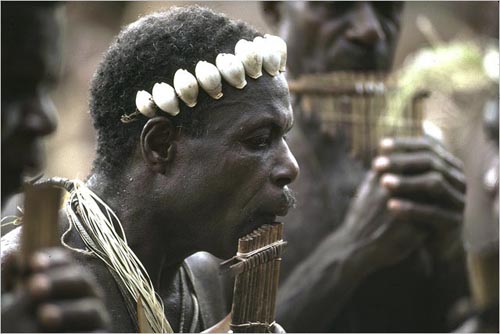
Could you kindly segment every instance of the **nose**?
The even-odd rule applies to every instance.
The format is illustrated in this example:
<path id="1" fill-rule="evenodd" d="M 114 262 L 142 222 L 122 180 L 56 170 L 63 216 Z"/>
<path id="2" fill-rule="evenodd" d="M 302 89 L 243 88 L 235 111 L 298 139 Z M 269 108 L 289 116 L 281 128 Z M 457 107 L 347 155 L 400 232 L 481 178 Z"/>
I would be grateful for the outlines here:
<path id="1" fill-rule="evenodd" d="M 374 8 L 372 4 L 364 2 L 359 2 L 355 8 L 350 21 L 350 26 L 346 32 L 347 40 L 367 46 L 372 46 L 380 41 L 385 40 L 386 37 Z"/>
<path id="2" fill-rule="evenodd" d="M 39 136 L 45 136 L 54 132 L 57 127 L 57 115 L 55 106 L 51 98 L 47 95 L 43 94 L 31 100 L 25 107 L 27 109 L 25 121 L 25 126 L 28 131 Z"/>
<path id="3" fill-rule="evenodd" d="M 297 162 L 295 158 L 284 139 L 282 139 L 282 149 L 279 156 L 278 161 L 274 167 L 271 174 L 272 182 L 281 188 L 293 182 L 297 177 L 299 173 L 299 167 Z"/>

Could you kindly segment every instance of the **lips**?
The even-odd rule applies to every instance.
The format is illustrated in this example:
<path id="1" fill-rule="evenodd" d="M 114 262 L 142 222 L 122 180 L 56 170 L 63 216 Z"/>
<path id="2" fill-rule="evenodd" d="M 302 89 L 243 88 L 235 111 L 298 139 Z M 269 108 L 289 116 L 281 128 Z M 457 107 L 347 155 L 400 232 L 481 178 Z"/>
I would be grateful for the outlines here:
<path id="1" fill-rule="evenodd" d="M 3 145 L 2 156 L 2 163 L 8 166 L 10 170 L 15 171 L 21 175 L 28 174 L 26 175 L 31 175 L 35 174 L 41 170 L 45 162 L 44 155 L 43 143 L 39 140 L 35 138 L 23 138 L 10 145 Z"/>
<path id="2" fill-rule="evenodd" d="M 268 214 L 260 214 L 262 215 L 258 215 L 245 224 L 245 226 L 241 229 L 241 233 L 238 234 L 240 238 L 247 235 L 253 231 L 266 224 L 270 224 L 275 222 L 276 220 L 276 215 Z"/>
<path id="3" fill-rule="evenodd" d="M 294 206 L 295 202 L 295 198 L 290 194 L 285 194 L 284 192 L 280 197 L 271 202 L 268 202 L 268 204 L 266 210 L 267 215 L 275 217 L 278 216 L 286 216 L 290 208 Z"/>
<path id="4" fill-rule="evenodd" d="M 275 209 L 274 212 L 276 216 L 286 216 L 289 210 L 289 206 L 288 203 L 284 202 L 280 205 L 280 206 Z"/>
<path id="5" fill-rule="evenodd" d="M 378 67 L 376 61 L 377 61 L 377 57 L 373 49 L 347 48 L 349 49 L 342 51 L 338 52 L 337 48 L 332 48 L 327 52 L 326 66 L 329 71 L 336 70 L 361 71 L 365 71 L 374 70 Z"/>
<path id="6" fill-rule="evenodd" d="M 274 189 L 274 193 L 266 199 L 262 200 L 260 208 L 249 218 L 241 229 L 239 235 L 241 237 L 246 235 L 265 224 L 271 224 L 277 221 L 276 220 L 277 216 L 284 216 L 288 213 L 289 209 L 295 205 L 295 199 L 290 189 L 286 186 L 283 188 L 278 190 L 277 186 Z"/>

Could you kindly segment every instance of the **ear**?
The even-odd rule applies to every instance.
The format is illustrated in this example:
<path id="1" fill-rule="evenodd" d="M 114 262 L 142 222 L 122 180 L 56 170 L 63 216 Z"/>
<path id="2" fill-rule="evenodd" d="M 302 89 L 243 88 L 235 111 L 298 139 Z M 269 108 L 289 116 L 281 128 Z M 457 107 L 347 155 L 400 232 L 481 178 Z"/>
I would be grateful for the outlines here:
<path id="1" fill-rule="evenodd" d="M 161 174 L 165 174 L 168 164 L 173 160 L 175 153 L 175 138 L 176 128 L 172 122 L 167 117 L 155 117 L 150 119 L 143 128 L 140 139 L 141 151 L 144 160 L 150 169 Z"/>
<path id="2" fill-rule="evenodd" d="M 266 22 L 272 29 L 276 30 L 281 22 L 282 16 L 282 5 L 283 5 L 281 1 L 261 1 L 260 4 L 262 13 L 264 18 Z"/>

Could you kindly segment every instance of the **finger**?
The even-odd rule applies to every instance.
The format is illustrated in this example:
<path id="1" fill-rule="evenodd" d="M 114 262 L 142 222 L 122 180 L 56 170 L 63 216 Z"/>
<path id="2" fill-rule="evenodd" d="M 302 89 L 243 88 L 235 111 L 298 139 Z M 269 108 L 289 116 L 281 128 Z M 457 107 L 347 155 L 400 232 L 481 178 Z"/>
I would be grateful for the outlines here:
<path id="1" fill-rule="evenodd" d="M 444 175 L 451 185 L 461 192 L 465 192 L 466 187 L 464 174 L 459 170 L 454 167 L 447 164 L 441 159 L 429 152 L 416 152 L 412 153 L 394 153 L 387 156 L 380 156 L 373 160 L 373 168 L 379 172 L 402 174 L 413 174 L 431 171 L 437 171 Z"/>
<path id="2" fill-rule="evenodd" d="M 67 265 L 69 266 L 60 267 L 40 273 L 35 274 L 29 279 L 28 284 L 29 290 L 35 300 L 50 299 L 69 299 L 83 297 L 97 297 L 99 295 L 92 278 L 88 273 L 84 272 L 74 265 Z"/>
<path id="3" fill-rule="evenodd" d="M 442 144 L 435 140 L 427 136 L 421 136 L 419 137 L 402 137 L 386 138 L 382 139 L 379 145 L 380 151 L 383 154 L 389 154 L 393 152 L 400 151 L 406 152 L 423 151 L 427 150 L 435 152 L 438 156 L 442 157 L 445 161 L 456 168 L 461 169 L 463 168 L 463 162 L 446 150 Z"/>
<path id="4" fill-rule="evenodd" d="M 93 331 L 107 328 L 109 323 L 109 317 L 102 304 L 97 298 L 89 298 L 70 302 L 50 303 L 40 305 L 37 311 L 37 318 L 40 325 L 45 331 L 63 331 L 72 332 Z"/>
<path id="5" fill-rule="evenodd" d="M 446 179 L 439 172 L 429 172 L 424 174 L 413 176 L 406 176 L 391 174 L 384 174 L 381 178 L 381 185 L 387 188 L 393 196 L 417 199 L 423 198 L 429 200 L 433 200 L 435 204 L 441 203 L 454 209 L 462 211 L 465 205 L 465 198 L 464 194 L 458 191 L 450 185 Z"/>
<path id="6" fill-rule="evenodd" d="M 230 325 L 232 320 L 231 313 L 228 314 L 228 315 L 216 324 L 209 328 L 203 331 L 202 333 L 227 333 L 231 330 Z"/>
<path id="7" fill-rule="evenodd" d="M 3 258 L 1 267 L 2 278 L 1 283 L 2 287 L 2 291 L 10 291 L 14 289 L 16 282 L 19 278 L 21 272 L 19 266 L 18 258 L 16 253 L 10 253 Z"/>
<path id="8" fill-rule="evenodd" d="M 272 333 L 286 333 L 285 329 L 279 324 L 275 322 L 276 323 L 273 323 L 271 330 Z"/>
<path id="9" fill-rule="evenodd" d="M 414 224 L 418 227 L 424 227 L 439 233 L 450 231 L 459 227 L 463 218 L 462 214 L 458 213 L 455 211 L 443 209 L 432 205 L 416 203 L 397 198 L 389 200 L 387 206 L 389 211 L 398 219 L 408 221 Z"/>
<path id="10" fill-rule="evenodd" d="M 30 261 L 30 267 L 33 272 L 40 272 L 48 269 L 52 267 L 57 267 L 67 265 L 71 262 L 71 257 L 64 249 L 56 248 L 51 248 L 36 252 L 31 258 Z"/>

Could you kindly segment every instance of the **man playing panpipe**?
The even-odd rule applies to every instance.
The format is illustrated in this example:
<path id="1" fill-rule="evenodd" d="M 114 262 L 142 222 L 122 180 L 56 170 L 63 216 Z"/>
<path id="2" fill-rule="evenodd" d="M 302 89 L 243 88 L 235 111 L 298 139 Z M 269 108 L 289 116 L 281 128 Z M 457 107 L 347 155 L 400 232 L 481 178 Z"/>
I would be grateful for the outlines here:
<path id="1" fill-rule="evenodd" d="M 236 253 L 239 238 L 287 213 L 293 202 L 287 186 L 298 176 L 298 166 L 284 138 L 293 123 L 287 84 L 281 70 L 285 67 L 283 49 L 274 47 L 273 36 L 264 37 L 245 23 L 233 21 L 224 16 L 199 7 L 188 7 L 150 14 L 125 27 L 107 51 L 92 80 L 90 92 L 90 110 L 98 138 L 98 145 L 92 173 L 86 181 L 52 180 L 70 191 L 70 197 L 64 209 L 63 240 L 66 246 L 74 251 L 82 265 L 97 276 L 104 289 L 107 309 L 111 312 L 112 332 L 197 332 L 213 325 L 200 320 L 215 309 L 202 306 L 224 304 L 221 290 L 214 301 L 201 300 L 188 276 L 192 274 L 183 264 L 185 258 L 198 251 L 207 251 L 221 258 L 229 258 Z M 248 66 L 245 56 L 250 51 L 262 56 L 262 62 Z M 207 275 L 205 279 L 212 290 L 218 290 L 219 275 Z M 243 47 L 241 58 L 234 56 L 237 43 Z"/>
<path id="2" fill-rule="evenodd" d="M 60 47 L 59 43 L 61 11 L 60 6 L 54 3 L 4 2 L 2 8 L 2 206 L 13 193 L 20 191 L 24 176 L 40 171 L 43 159 L 42 141 L 44 137 L 53 132 L 56 127 L 56 113 L 49 96 L 50 88 L 54 85 L 59 73 L 60 59 Z M 17 258 L 20 251 L 12 252 L 11 245 L 7 240 L 2 239 L 2 251 L 10 252 L 11 257 L 2 255 L 2 332 L 83 331 L 101 331 L 106 329 L 107 315 L 100 300 L 93 277 L 76 264 L 68 253 L 60 249 L 44 248 L 33 254 L 27 254 L 26 267 L 17 266 Z M 43 226 L 34 213 L 33 222 L 44 233 Z M 19 277 L 20 271 L 24 273 L 23 277 Z M 57 206 L 54 211 L 57 215 Z"/>
<path id="3" fill-rule="evenodd" d="M 373 166 L 363 166 L 361 158 L 351 156 L 351 147 L 360 137 L 347 137 L 351 129 L 334 122 L 327 123 L 321 120 L 329 111 L 304 110 L 300 93 L 292 94 L 296 126 L 290 134 L 289 142 L 296 155 L 303 174 L 296 185 L 298 207 L 287 218 L 285 238 L 290 242 L 283 262 L 277 312 L 277 320 L 288 330 L 294 332 L 392 332 L 446 331 L 446 314 L 451 303 L 464 289 L 464 268 L 460 263 L 452 275 L 447 267 L 452 267 L 431 244 L 436 243 L 446 248 L 445 238 L 457 232 L 462 216 L 465 187 L 460 162 L 427 137 L 394 138 L 381 141 L 381 155 L 373 161 Z M 399 2 L 334 2 L 263 2 L 264 14 L 289 45 L 288 78 L 291 82 L 306 74 L 325 74 L 333 71 L 370 72 L 389 72 L 400 28 L 400 21 L 403 4 Z M 367 131 L 357 131 L 361 137 Z M 453 275 L 453 285 L 447 278 Z"/>

